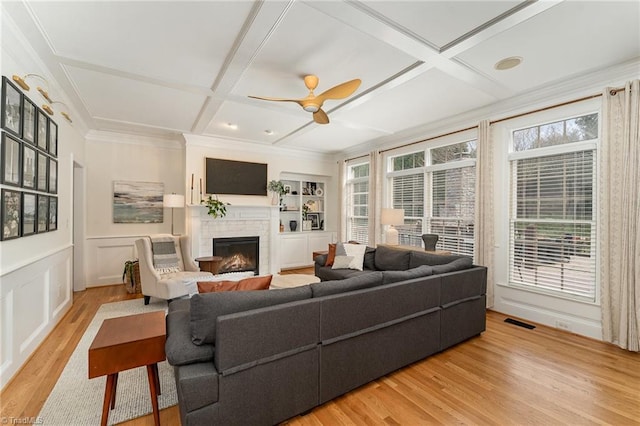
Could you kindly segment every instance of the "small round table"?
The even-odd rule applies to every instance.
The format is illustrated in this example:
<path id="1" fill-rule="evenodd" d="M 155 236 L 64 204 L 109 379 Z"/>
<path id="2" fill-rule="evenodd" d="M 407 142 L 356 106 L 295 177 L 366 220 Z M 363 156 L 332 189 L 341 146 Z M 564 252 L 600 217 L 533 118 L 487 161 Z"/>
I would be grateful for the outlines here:
<path id="1" fill-rule="evenodd" d="M 220 264 L 224 258 L 220 256 L 209 256 L 207 257 L 201 257 L 195 259 L 199 264 L 201 270 L 210 272 L 215 275 L 217 275 L 219 270 Z"/>

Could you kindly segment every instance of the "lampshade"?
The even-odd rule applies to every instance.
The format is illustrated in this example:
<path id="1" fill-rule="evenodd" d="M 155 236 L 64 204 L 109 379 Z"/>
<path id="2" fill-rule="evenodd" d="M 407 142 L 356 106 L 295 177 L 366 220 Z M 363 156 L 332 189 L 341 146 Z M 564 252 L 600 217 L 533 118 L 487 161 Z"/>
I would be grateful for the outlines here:
<path id="1" fill-rule="evenodd" d="M 381 224 L 386 225 L 404 225 L 404 209 L 383 208 L 381 212 Z"/>
<path id="2" fill-rule="evenodd" d="M 174 194 L 165 194 L 163 197 L 163 205 L 164 207 L 175 208 L 183 208 L 185 203 L 185 199 L 184 195 L 181 195 L 173 193 Z"/>

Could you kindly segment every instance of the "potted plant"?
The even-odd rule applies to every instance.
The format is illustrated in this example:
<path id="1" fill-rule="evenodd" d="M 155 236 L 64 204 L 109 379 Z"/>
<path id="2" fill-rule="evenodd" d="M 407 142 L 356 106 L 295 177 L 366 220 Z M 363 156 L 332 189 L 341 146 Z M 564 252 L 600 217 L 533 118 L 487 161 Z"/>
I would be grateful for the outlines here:
<path id="1" fill-rule="evenodd" d="M 214 218 L 223 217 L 226 215 L 226 205 L 230 205 L 228 203 L 226 204 L 220 201 L 216 195 L 214 199 L 210 194 L 207 199 L 201 201 L 201 204 L 205 204 L 208 208 L 208 214 Z"/>
<path id="2" fill-rule="evenodd" d="M 282 196 L 286 194 L 286 190 L 285 190 L 283 182 L 279 180 L 272 180 L 268 183 L 267 190 L 273 193 L 272 200 L 272 205 L 282 204 Z"/>
<path id="3" fill-rule="evenodd" d="M 309 204 L 305 203 L 302 206 L 302 216 L 303 220 L 302 229 L 304 231 L 311 231 L 312 229 L 312 221 L 307 219 L 307 216 L 310 210 Z"/>

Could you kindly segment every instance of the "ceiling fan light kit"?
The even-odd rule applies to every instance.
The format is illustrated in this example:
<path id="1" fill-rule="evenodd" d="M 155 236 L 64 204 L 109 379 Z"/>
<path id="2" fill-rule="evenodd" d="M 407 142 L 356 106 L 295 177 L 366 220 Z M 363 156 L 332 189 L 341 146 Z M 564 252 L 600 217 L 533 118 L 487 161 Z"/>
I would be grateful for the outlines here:
<path id="1" fill-rule="evenodd" d="M 325 100 L 332 99 L 343 99 L 351 95 L 357 90 L 361 83 L 361 79 L 354 79 L 338 85 L 316 96 L 313 91 L 317 86 L 320 79 L 314 75 L 308 75 L 304 77 L 305 86 L 309 89 L 309 93 L 306 98 L 300 99 L 274 98 L 267 97 L 249 96 L 251 98 L 270 101 L 285 102 L 294 102 L 298 104 L 307 112 L 313 113 L 313 118 L 316 123 L 321 124 L 329 124 L 329 119 L 326 113 L 322 110 L 322 106 Z"/>

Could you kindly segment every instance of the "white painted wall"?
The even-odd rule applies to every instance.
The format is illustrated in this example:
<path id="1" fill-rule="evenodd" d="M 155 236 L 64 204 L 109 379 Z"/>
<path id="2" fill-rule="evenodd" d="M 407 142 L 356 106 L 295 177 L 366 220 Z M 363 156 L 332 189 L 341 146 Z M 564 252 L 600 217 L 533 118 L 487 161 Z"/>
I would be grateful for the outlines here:
<path id="1" fill-rule="evenodd" d="M 68 123 L 59 113 L 60 109 L 54 106 L 56 112 L 52 118 L 58 126 L 59 137 L 58 168 L 58 230 L 7 241 L 0 242 L 0 387 L 4 387 L 7 383 L 68 310 L 72 302 L 72 249 L 73 161 L 84 164 L 85 150 L 82 123 Z M 14 23 L 6 14 L 2 12 L 1 55 L 1 74 L 10 78 L 14 74 L 22 75 L 34 73 L 44 76 L 49 82 L 49 94 L 56 99 L 66 99 L 58 85 L 49 74 Z M 27 81 L 33 87 L 26 94 L 36 105 L 40 106 L 44 103 L 34 86 L 43 83 Z M 73 118 L 75 111 L 69 111 Z"/>
<path id="2" fill-rule="evenodd" d="M 115 180 L 147 182 L 160 182 L 164 184 L 164 193 L 174 193 L 184 194 L 184 150 L 182 142 L 120 134 L 91 131 L 87 137 L 86 180 L 87 223 L 86 230 L 85 256 L 88 287 L 121 283 L 124 262 L 134 258 L 134 241 L 141 236 L 171 232 L 171 208 L 164 209 L 163 223 L 147 224 L 113 224 L 113 184 Z M 174 233 L 179 234 L 184 233 L 184 209 L 176 209 L 174 211 Z"/>

